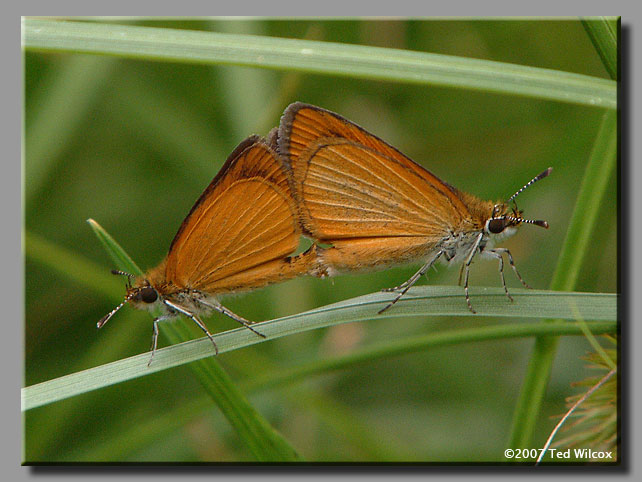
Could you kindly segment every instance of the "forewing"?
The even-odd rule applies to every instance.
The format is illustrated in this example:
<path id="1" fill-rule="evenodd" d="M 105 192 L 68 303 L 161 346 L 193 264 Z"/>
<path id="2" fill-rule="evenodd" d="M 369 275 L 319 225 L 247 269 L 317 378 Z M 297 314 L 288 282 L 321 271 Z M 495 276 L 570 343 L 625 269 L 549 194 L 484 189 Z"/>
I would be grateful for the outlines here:
<path id="1" fill-rule="evenodd" d="M 166 279 L 182 288 L 191 288 L 209 292 L 229 290 L 225 280 L 234 279 L 234 287 L 249 288 L 281 279 L 278 270 L 279 263 L 270 263 L 284 258 L 293 252 L 298 245 L 299 233 L 295 207 L 284 168 L 275 152 L 264 141 L 253 137 L 241 144 L 228 159 L 221 170 L 199 199 L 183 223 L 171 245 L 167 261 Z M 262 268 L 263 279 L 259 282 L 250 274 L 263 265 L 274 266 L 273 281 L 269 272 Z"/>
<path id="2" fill-rule="evenodd" d="M 295 103 L 286 109 L 281 122 L 278 141 L 281 154 L 286 158 L 292 172 L 293 186 L 305 230 L 315 238 L 322 241 L 357 237 L 422 236 L 432 239 L 438 239 L 448 234 L 449 229 L 459 225 L 468 214 L 468 210 L 460 198 L 456 189 L 450 186 L 385 142 L 337 114 L 307 104 Z"/>

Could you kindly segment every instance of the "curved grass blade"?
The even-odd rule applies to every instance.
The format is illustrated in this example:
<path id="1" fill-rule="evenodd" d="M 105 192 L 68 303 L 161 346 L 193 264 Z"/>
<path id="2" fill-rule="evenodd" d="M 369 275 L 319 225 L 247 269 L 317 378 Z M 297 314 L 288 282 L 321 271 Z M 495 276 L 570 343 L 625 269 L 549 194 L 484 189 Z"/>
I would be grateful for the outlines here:
<path id="1" fill-rule="evenodd" d="M 575 286 L 589 246 L 609 179 L 615 170 L 617 157 L 617 135 L 616 112 L 606 111 L 578 195 L 577 201 L 551 286 L 555 290 L 572 290 Z M 517 404 L 513 420 L 513 426 L 507 448 L 532 447 L 532 437 L 544 397 L 556 351 L 559 341 L 558 337 L 545 336 L 537 338 Z M 558 317 L 545 317 L 551 322 L 557 321 Z"/>
<path id="2" fill-rule="evenodd" d="M 349 77 L 428 85 L 435 85 L 531 97 L 612 109 L 617 105 L 615 81 L 572 73 L 492 61 L 395 49 L 272 37 L 119 25 L 34 19 L 24 19 L 23 24 L 23 47 L 31 50 L 103 54 L 139 59 L 196 63 L 237 65 L 293 71 L 300 71 Z"/>
<path id="3" fill-rule="evenodd" d="M 619 18 L 615 20 L 615 26 L 613 26 L 613 21 L 609 22 L 609 18 L 600 17 L 598 18 L 582 18 L 582 23 L 590 38 L 596 50 L 600 56 L 603 64 L 612 79 L 618 80 L 618 52 L 617 47 L 618 39 L 617 33 L 619 25 Z"/>
<path id="4" fill-rule="evenodd" d="M 207 360 L 202 360 L 191 366 L 194 374 L 230 423 L 236 430 L 241 439 L 256 458 L 261 461 L 300 461 L 300 457 L 286 439 L 281 436 L 247 400 L 234 384 L 217 360 L 211 358 Z M 94 220 L 88 219 L 90 226 L 119 268 L 133 274 L 142 274 L 141 270 L 131 258 L 113 238 Z M 168 327 L 168 335 L 175 341 L 189 337 L 178 329 L 184 328 L 181 324 Z"/>
<path id="5" fill-rule="evenodd" d="M 125 272 L 138 276 L 144 273 L 142 271 L 138 266 L 119 244 L 105 231 L 103 227 L 94 220 L 90 218 L 87 221 L 90 226 L 107 252 L 116 265 L 117 268 Z"/>
<path id="6" fill-rule="evenodd" d="M 259 374 L 253 373 L 251 378 L 239 381 L 238 386 L 245 393 L 255 393 L 280 387 L 289 386 L 304 381 L 310 381 L 313 377 L 351 368 L 362 364 L 413 353 L 431 348 L 490 340 L 507 339 L 555 333 L 559 335 L 574 336 L 582 336 L 583 329 L 575 324 L 554 325 L 541 323 L 516 323 L 508 325 L 498 325 L 408 337 L 362 348 L 349 354 L 316 360 L 296 366 L 280 367 L 271 367 L 270 372 Z M 168 413 L 158 414 L 134 428 L 114 428 L 113 433 L 95 446 L 84 446 L 73 453 L 68 460 L 107 460 L 108 454 L 121 458 L 144 447 L 149 443 L 169 433 L 206 411 L 209 405 L 205 397 L 200 397 Z M 612 333 L 616 328 L 616 322 L 591 322 L 589 328 L 593 334 Z"/>
<path id="7" fill-rule="evenodd" d="M 377 310 L 386 304 L 390 298 L 389 293 L 376 293 L 326 306 L 300 314 L 259 323 L 255 327 L 268 337 L 264 340 L 244 328 L 233 329 L 214 336 L 220 354 L 292 334 L 342 323 L 367 320 L 377 317 L 391 318 L 409 316 L 471 316 L 463 299 L 460 287 L 427 286 L 414 288 L 408 292 L 409 296 L 396 306 L 396 310 L 386 315 L 376 315 Z M 211 343 L 206 337 L 170 346 L 157 351 L 152 365 L 148 367 L 149 354 L 145 353 L 22 389 L 23 411 L 76 395 L 208 357 L 212 358 Z M 501 287 L 470 290 L 476 301 L 477 316 L 575 319 L 573 304 L 577 306 L 582 319 L 601 321 L 616 321 L 616 295 L 608 294 L 572 293 L 526 290 L 513 290 L 514 303 L 508 302 Z M 551 326 L 551 332 L 564 334 L 565 325 Z"/>

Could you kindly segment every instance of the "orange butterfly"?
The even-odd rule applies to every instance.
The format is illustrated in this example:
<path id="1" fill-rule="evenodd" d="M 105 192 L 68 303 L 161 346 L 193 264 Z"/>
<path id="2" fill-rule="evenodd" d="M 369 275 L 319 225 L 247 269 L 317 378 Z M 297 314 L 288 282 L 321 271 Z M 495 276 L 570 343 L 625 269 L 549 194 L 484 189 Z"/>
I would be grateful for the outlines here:
<path id="1" fill-rule="evenodd" d="M 124 301 L 97 323 L 99 329 L 126 303 L 140 309 L 162 308 L 165 313 L 153 321 L 153 331 L 151 363 L 157 344 L 159 322 L 182 314 L 192 319 L 210 339 L 218 351 L 210 332 L 197 315 L 213 311 L 221 312 L 262 336 L 251 327 L 251 322 L 235 314 L 220 304 L 218 296 L 262 287 L 272 283 L 287 280 L 311 270 L 316 258 L 314 249 L 295 257 L 287 257 L 298 248 L 300 233 L 297 211 L 282 161 L 266 141 L 253 135 L 241 143 L 231 154 L 220 171 L 195 204 L 183 222 L 171 244 L 167 258 L 158 266 L 129 284 Z M 113 272 L 135 278 L 118 270 Z"/>
<path id="2" fill-rule="evenodd" d="M 461 191 L 441 180 L 390 145 L 339 115 L 321 108 L 301 103 L 294 103 L 287 108 L 282 117 L 278 134 L 278 148 L 291 170 L 292 189 L 298 206 L 304 234 L 321 243 L 330 244 L 330 248 L 318 249 L 318 266 L 313 266 L 312 275 L 327 276 L 357 270 L 380 269 L 386 266 L 415 261 L 423 261 L 423 267 L 403 284 L 385 291 L 396 291 L 398 296 L 378 313 L 391 308 L 438 259 L 448 262 L 461 262 L 465 277 L 464 286 L 468 307 L 474 313 L 468 292 L 469 267 L 475 255 L 480 254 L 498 259 L 502 283 L 507 296 L 512 300 L 506 286 L 503 270 L 503 254 L 507 255 L 510 264 L 520 281 L 527 286 L 517 271 L 510 253 L 506 248 L 494 248 L 494 243 L 514 233 L 520 224 L 526 223 L 548 228 L 546 221 L 524 219 L 514 200 L 527 187 L 550 174 L 551 167 L 534 178 L 505 202 L 484 201 Z"/>

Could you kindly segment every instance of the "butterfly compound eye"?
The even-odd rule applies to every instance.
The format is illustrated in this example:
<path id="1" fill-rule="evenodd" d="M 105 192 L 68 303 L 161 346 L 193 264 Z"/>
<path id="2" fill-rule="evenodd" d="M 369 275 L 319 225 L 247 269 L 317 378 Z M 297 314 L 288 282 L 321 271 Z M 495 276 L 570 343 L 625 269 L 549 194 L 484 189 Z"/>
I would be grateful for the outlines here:
<path id="1" fill-rule="evenodd" d="M 488 223 L 488 228 L 487 228 L 490 233 L 496 234 L 500 233 L 505 229 L 506 225 L 506 220 L 501 218 L 497 218 L 499 219 L 491 219 Z"/>
<path id="2" fill-rule="evenodd" d="M 145 303 L 151 303 L 155 302 L 158 298 L 158 294 L 154 288 L 150 287 L 146 287 L 141 290 L 140 294 L 141 300 Z"/>

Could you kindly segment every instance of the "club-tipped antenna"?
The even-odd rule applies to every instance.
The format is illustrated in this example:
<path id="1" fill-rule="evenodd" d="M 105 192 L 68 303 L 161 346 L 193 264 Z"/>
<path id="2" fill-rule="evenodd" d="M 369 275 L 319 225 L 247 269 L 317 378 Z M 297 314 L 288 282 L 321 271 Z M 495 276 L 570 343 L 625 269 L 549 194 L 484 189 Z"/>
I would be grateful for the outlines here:
<path id="1" fill-rule="evenodd" d="M 522 223 L 531 224 L 542 227 L 546 229 L 549 229 L 549 225 L 546 221 L 542 220 L 533 220 L 521 218 L 517 218 L 512 216 L 505 216 L 505 220 L 506 219 L 519 223 Z"/>
<path id="2" fill-rule="evenodd" d="M 131 299 L 136 293 L 135 291 L 130 293 L 129 293 L 121 303 L 109 313 L 100 319 L 97 323 L 97 328 L 99 329 L 107 323 L 111 317 Z"/>
<path id="3" fill-rule="evenodd" d="M 114 275 L 120 275 L 125 276 L 128 278 L 127 283 L 127 289 L 131 288 L 131 280 L 135 278 L 136 278 L 136 276 L 126 272 L 120 270 L 114 269 L 112 269 L 111 272 Z"/>
<path id="4" fill-rule="evenodd" d="M 552 167 L 550 167 L 535 177 L 526 184 L 514 194 L 509 198 L 507 202 L 511 202 L 522 192 L 527 188 L 536 182 L 548 176 L 552 171 Z M 522 220 L 522 222 L 526 222 L 526 220 Z M 536 224 L 538 223 L 533 223 Z M 540 225 L 542 224 L 537 224 Z"/>
<path id="5" fill-rule="evenodd" d="M 136 276 L 126 272 L 120 270 L 114 269 L 112 269 L 111 272 L 114 275 L 121 275 L 126 276 L 130 278 L 135 278 Z"/>

